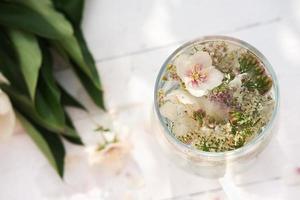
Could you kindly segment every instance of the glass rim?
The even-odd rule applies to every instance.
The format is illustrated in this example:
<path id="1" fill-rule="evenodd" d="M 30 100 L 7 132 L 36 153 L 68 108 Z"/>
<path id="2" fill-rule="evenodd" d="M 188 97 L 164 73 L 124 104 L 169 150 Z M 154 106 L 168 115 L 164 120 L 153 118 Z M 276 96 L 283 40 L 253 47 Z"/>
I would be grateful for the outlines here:
<path id="1" fill-rule="evenodd" d="M 255 145 L 265 137 L 269 131 L 268 130 L 272 128 L 275 122 L 279 107 L 279 93 L 278 80 L 275 72 L 272 66 L 265 56 L 256 48 L 250 44 L 242 40 L 233 37 L 220 35 L 211 35 L 207 36 L 203 36 L 187 42 L 178 47 L 165 61 L 161 67 L 159 72 L 156 78 L 154 90 L 154 102 L 155 112 L 161 125 L 163 126 L 165 136 L 166 132 L 174 142 L 178 145 L 183 147 L 194 154 L 203 156 L 220 158 L 225 157 L 236 156 L 244 153 L 251 149 Z M 236 43 L 238 46 L 242 46 L 250 51 L 260 59 L 264 66 L 267 70 L 273 81 L 273 85 L 275 105 L 271 118 L 267 125 L 263 129 L 259 135 L 254 138 L 250 142 L 243 146 L 239 148 L 230 151 L 218 152 L 209 152 L 198 150 L 184 143 L 177 139 L 173 133 L 167 127 L 159 110 L 159 107 L 157 99 L 157 92 L 159 88 L 160 82 L 166 67 L 171 60 L 181 51 L 190 46 L 196 43 L 201 43 L 211 41 L 219 41 L 217 40 L 227 41 L 232 43 Z"/>

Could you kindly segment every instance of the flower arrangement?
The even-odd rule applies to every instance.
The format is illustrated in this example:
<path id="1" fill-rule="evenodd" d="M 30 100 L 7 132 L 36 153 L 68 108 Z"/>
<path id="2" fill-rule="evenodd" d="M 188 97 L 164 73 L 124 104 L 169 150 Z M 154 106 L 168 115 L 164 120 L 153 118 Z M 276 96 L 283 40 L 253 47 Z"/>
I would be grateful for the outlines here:
<path id="1" fill-rule="evenodd" d="M 221 40 L 204 41 L 192 44 L 173 57 L 167 65 L 164 73 L 162 77 L 162 83 L 160 88 L 157 92 L 157 97 L 156 101 L 159 106 L 159 111 L 171 133 L 181 142 L 201 151 L 214 152 L 222 152 L 234 150 L 247 144 L 257 136 L 269 122 L 274 109 L 274 100 L 272 92 L 272 88 L 273 80 L 266 70 L 262 61 L 252 52 L 236 43 L 219 39 Z"/>
<path id="2" fill-rule="evenodd" d="M 28 0 L 24 1 L 16 0 L 5 0 L 0 2 L 0 73 L 6 78 L 0 78 L 0 116 L 1 134 L 6 131 L 13 131 L 8 126 L 13 127 L 15 113 L 23 127 L 49 161 L 50 163 L 60 176 L 63 176 L 65 151 L 62 139 L 63 138 L 73 143 L 81 145 L 82 143 L 81 139 L 77 133 L 69 116 L 65 109 L 67 106 L 71 106 L 84 109 L 81 103 L 71 96 L 57 81 L 53 73 L 53 56 L 60 56 L 74 71 L 89 95 L 92 99 L 100 108 L 105 109 L 103 99 L 103 93 L 94 60 L 87 46 L 80 26 L 84 4 L 84 0 L 74 0 L 70 1 L 60 0 Z M 9 109 L 12 103 L 14 113 Z M 10 103 L 6 95 L 10 98 L 11 104 Z"/>

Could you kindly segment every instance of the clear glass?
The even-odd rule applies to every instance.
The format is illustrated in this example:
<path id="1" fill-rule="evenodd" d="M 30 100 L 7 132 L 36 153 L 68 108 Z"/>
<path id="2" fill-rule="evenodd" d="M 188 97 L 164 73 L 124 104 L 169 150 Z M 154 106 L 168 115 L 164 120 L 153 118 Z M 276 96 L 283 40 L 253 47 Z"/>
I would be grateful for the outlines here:
<path id="1" fill-rule="evenodd" d="M 235 38 L 224 36 L 206 36 L 186 43 L 174 51 L 167 59 L 162 66 L 156 80 L 154 94 L 154 122 L 153 127 L 158 141 L 162 149 L 170 160 L 188 171 L 204 177 L 215 178 L 224 176 L 226 172 L 230 171 L 232 173 L 239 173 L 247 169 L 251 163 L 254 163 L 255 159 L 270 141 L 275 132 L 274 127 L 279 105 L 279 95 L 278 82 L 274 71 L 271 65 L 265 57 L 256 48 L 245 42 Z M 195 149 L 183 143 L 176 138 L 173 133 L 171 133 L 160 113 L 157 98 L 157 90 L 162 87 L 163 82 L 162 77 L 166 70 L 166 65 L 178 55 L 188 48 L 189 48 L 196 44 L 207 42 L 208 41 L 223 41 L 231 43 L 247 49 L 256 55 L 263 63 L 267 72 L 273 78 L 273 84 L 272 91 L 275 104 L 274 110 L 271 118 L 268 124 L 264 128 L 260 134 L 250 142 L 242 147 L 231 151 L 221 152 L 206 152 Z"/>

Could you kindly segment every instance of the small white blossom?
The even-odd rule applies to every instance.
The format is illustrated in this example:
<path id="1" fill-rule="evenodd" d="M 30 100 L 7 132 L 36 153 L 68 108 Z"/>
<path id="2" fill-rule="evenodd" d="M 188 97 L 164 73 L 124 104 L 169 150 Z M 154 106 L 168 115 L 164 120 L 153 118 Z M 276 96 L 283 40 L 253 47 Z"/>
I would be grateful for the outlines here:
<path id="1" fill-rule="evenodd" d="M 126 160 L 127 156 L 129 156 L 130 151 L 131 149 L 131 145 L 128 141 L 124 140 L 120 141 L 119 141 L 112 143 L 107 144 L 103 149 L 99 150 L 98 147 L 94 147 L 89 149 L 89 161 L 91 165 L 96 165 L 98 164 L 114 171 L 118 171 L 121 170 Z"/>
<path id="2" fill-rule="evenodd" d="M 174 63 L 176 67 L 177 74 L 185 84 L 187 90 L 194 96 L 199 97 L 205 95 L 208 91 L 221 84 L 223 77 L 223 73 L 216 69 L 212 64 L 212 60 L 210 56 L 207 52 L 199 51 L 192 55 L 188 55 L 184 54 L 180 55 L 175 61 Z"/>
<path id="3" fill-rule="evenodd" d="M 0 133 L 1 131 L 0 137 L 3 138 L 10 136 L 13 132 L 15 127 L 15 115 L 10 101 L 8 97 L 5 93 L 0 90 Z"/>
<path id="4" fill-rule="evenodd" d="M 187 112 L 186 106 L 180 103 L 168 101 L 160 107 L 160 111 L 161 115 L 167 118 L 172 121 L 176 120 L 176 119 L 181 117 L 185 115 L 185 112 Z"/>
<path id="5" fill-rule="evenodd" d="M 241 88 L 242 86 L 242 81 L 243 77 L 247 76 L 247 74 L 245 73 L 237 75 L 236 75 L 234 79 L 229 82 L 229 86 L 235 88 Z"/>
<path id="6" fill-rule="evenodd" d="M 198 98 L 193 96 L 189 93 L 184 90 L 180 89 L 176 89 L 178 90 L 175 90 L 170 93 L 166 96 L 166 100 L 169 100 L 173 102 L 179 102 L 183 104 L 189 104 L 194 105 L 192 104 L 197 104 Z"/>
<path id="7" fill-rule="evenodd" d="M 4 75 L 0 72 L 0 83 L 10 84 L 9 83 L 9 82 Z"/>
<path id="8" fill-rule="evenodd" d="M 186 117 L 179 118 L 174 122 L 174 126 L 173 126 L 172 130 L 175 136 L 178 136 L 176 137 L 182 136 L 188 133 L 192 132 L 196 129 L 199 128 L 199 123 L 195 120 L 192 118 L 188 116 L 184 116 Z"/>
<path id="9" fill-rule="evenodd" d="M 180 90 L 175 90 L 168 94 L 166 98 L 166 103 L 161 106 L 160 111 L 162 115 L 173 122 L 172 132 L 177 136 L 181 136 L 195 129 L 198 125 L 198 123 L 192 118 L 193 112 L 193 108 L 198 105 L 197 104 L 197 98 L 191 95 L 185 91 L 178 89 Z"/>
<path id="10" fill-rule="evenodd" d="M 198 109 L 200 108 L 205 111 L 207 115 L 212 117 L 216 119 L 217 120 L 227 119 L 228 117 L 228 112 L 229 112 L 228 108 L 224 107 L 220 104 L 217 102 L 211 101 L 205 97 L 200 97 L 198 103 Z"/>

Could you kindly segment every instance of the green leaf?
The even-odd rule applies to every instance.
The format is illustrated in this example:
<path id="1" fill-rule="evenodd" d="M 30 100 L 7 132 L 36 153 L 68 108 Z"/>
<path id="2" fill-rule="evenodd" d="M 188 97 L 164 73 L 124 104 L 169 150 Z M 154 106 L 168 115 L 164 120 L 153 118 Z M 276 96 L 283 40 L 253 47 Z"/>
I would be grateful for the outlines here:
<path id="1" fill-rule="evenodd" d="M 39 71 L 42 61 L 42 57 L 38 42 L 35 36 L 29 33 L 28 33 L 14 29 L 11 29 L 9 32 L 10 37 L 12 42 L 14 46 L 19 59 L 19 62 L 21 69 L 23 75 L 32 100 L 34 100 L 36 88 L 38 77 Z"/>
<path id="2" fill-rule="evenodd" d="M 46 91 L 41 92 L 37 91 L 35 106 L 36 110 L 38 114 L 39 118 L 48 124 L 52 124 L 59 129 L 56 129 L 57 131 L 60 130 L 60 132 L 64 132 L 65 120 L 64 115 L 62 111 L 61 105 L 58 102 L 54 101 L 53 96 Z"/>
<path id="3" fill-rule="evenodd" d="M 0 24 L 8 27 L 22 29 L 50 39 L 61 39 L 73 35 L 73 30 L 72 26 L 66 18 L 60 13 L 55 10 L 52 5 L 50 5 L 39 0 L 28 0 L 24 1 L 18 0 L 14 0 L 18 3 L 12 2 L 0 2 Z"/>
<path id="4" fill-rule="evenodd" d="M 13 105 L 13 107 L 19 111 L 28 118 L 29 118 L 35 123 L 42 127 L 46 130 L 59 134 L 66 135 L 73 138 L 78 138 L 78 135 L 71 129 L 67 126 L 63 126 L 55 121 L 46 120 L 38 113 L 30 99 L 24 95 L 23 95 L 11 86 L 2 83 L 1 82 L 0 87 L 9 97 Z"/>
<path id="5" fill-rule="evenodd" d="M 105 110 L 105 108 L 103 96 L 103 92 L 101 86 L 100 80 L 98 74 L 93 57 L 92 56 L 87 47 L 82 35 L 81 31 L 76 29 L 76 36 L 78 39 L 78 43 L 77 40 L 74 38 L 77 48 L 77 52 L 79 57 L 81 57 L 80 62 L 77 61 L 71 58 L 71 62 L 74 70 L 76 74 L 79 78 L 82 84 L 95 104 Z M 94 77 L 93 79 L 86 73 L 82 73 L 83 69 L 82 65 L 83 66 L 89 70 Z M 96 79 L 99 84 L 94 84 Z M 74 46 L 74 48 L 70 46 L 70 49 L 76 49 Z M 57 43 L 57 45 L 61 45 L 61 43 Z M 62 47 L 67 51 L 64 46 Z M 60 50 L 61 52 L 61 48 L 59 48 Z"/>
<path id="6" fill-rule="evenodd" d="M 90 51 L 89 50 L 85 40 L 84 39 L 83 33 L 82 33 L 81 29 L 76 29 L 75 34 L 75 36 L 78 42 L 82 52 L 85 62 L 89 68 L 93 76 L 93 79 L 97 80 L 97 82 L 98 84 L 95 84 L 96 87 L 101 90 L 101 84 L 100 80 L 96 66 L 94 59 Z M 99 85 L 99 88 L 98 86 Z"/>
<path id="7" fill-rule="evenodd" d="M 88 48 L 83 36 L 80 26 L 84 4 L 84 0 L 75 0 L 71 1 L 67 0 L 53 0 L 55 6 L 65 14 L 75 27 L 75 36 L 64 40 L 60 42 L 58 46 L 56 43 L 56 48 L 60 53 L 62 48 L 59 47 L 60 44 L 70 56 L 73 64 L 76 68 L 75 71 L 79 77 L 80 81 L 86 89 L 90 96 L 97 105 L 102 108 L 105 109 L 103 97 L 103 93 L 99 76 L 96 67 L 94 59 Z M 82 71 L 85 75 L 81 73 Z"/>
<path id="8" fill-rule="evenodd" d="M 90 69 L 90 70 L 95 77 L 95 79 L 99 80 L 100 87 L 97 87 L 97 85 L 92 85 L 88 82 L 90 82 L 85 75 L 81 74 L 80 75 L 76 69 L 77 75 L 80 79 L 83 85 L 86 89 L 89 94 L 96 104 L 104 110 L 106 110 L 104 103 L 103 92 L 101 85 L 100 79 L 98 73 L 94 59 L 90 51 L 89 50 L 84 38 L 82 31 L 79 28 L 75 30 L 75 35 L 81 47 L 85 60 L 88 65 Z"/>
<path id="9" fill-rule="evenodd" d="M 53 41 L 48 41 L 50 45 L 51 45 L 53 50 L 57 50 L 56 51 L 52 51 L 55 53 L 59 55 L 59 57 L 60 55 L 63 61 L 64 59 L 65 64 L 69 64 L 69 56 L 63 47 L 58 40 L 51 40 Z"/>
<path id="10" fill-rule="evenodd" d="M 79 26 L 81 22 L 83 9 L 84 5 L 84 0 L 71 0 L 73 1 L 67 0 L 53 0 L 55 7 L 66 15 L 69 20 L 75 25 Z"/>
<path id="11" fill-rule="evenodd" d="M 23 127 L 31 138 L 47 159 L 51 165 L 61 177 L 63 177 L 64 171 L 64 166 L 65 150 L 62 142 L 59 136 L 55 134 L 49 132 L 38 126 L 37 126 L 28 120 L 23 116 L 20 113 L 16 112 L 18 118 Z"/>
<path id="12" fill-rule="evenodd" d="M 82 34 L 80 29 L 76 29 L 76 39 L 75 37 L 71 40 L 75 41 L 75 47 L 69 46 L 66 50 L 66 46 L 64 46 L 66 52 L 67 51 L 68 53 L 68 49 L 70 49 L 75 52 L 77 52 L 75 58 L 77 55 L 79 59 L 72 59 L 71 62 L 75 72 L 79 78 L 82 84 L 96 105 L 105 110 L 105 108 L 103 96 L 103 91 L 101 87 L 100 79 L 96 68 L 95 62 L 90 52 L 89 51 Z M 90 73 L 94 76 L 88 75 L 88 73 L 82 73 L 83 69 L 90 71 Z M 95 83 L 95 79 L 97 83 L 96 85 Z M 76 51 L 74 50 L 77 49 Z"/>
<path id="13" fill-rule="evenodd" d="M 65 127 L 65 117 L 63 108 L 60 101 L 60 91 L 56 85 L 52 70 L 52 58 L 46 46 L 41 43 L 43 55 L 43 61 L 41 70 L 41 74 L 39 79 L 37 91 L 36 96 L 35 106 L 37 111 L 42 118 L 46 121 L 59 125 L 61 127 Z"/>
<path id="14" fill-rule="evenodd" d="M 81 82 L 84 87 L 89 95 L 96 105 L 100 107 L 104 110 L 105 110 L 105 107 L 103 97 L 103 91 L 98 89 L 98 88 L 94 86 L 94 85 L 88 77 L 77 68 L 75 63 L 74 66 L 74 70 Z"/>
<path id="15" fill-rule="evenodd" d="M 77 145 L 84 145 L 79 135 L 75 129 L 75 128 L 74 124 L 73 124 L 71 119 L 67 112 L 65 112 L 66 118 L 66 123 L 69 128 L 68 129 L 70 132 L 71 130 L 74 135 L 77 135 L 77 137 L 72 137 L 64 135 L 64 138 L 70 142 Z"/>
<path id="16" fill-rule="evenodd" d="M 87 61 L 85 57 L 84 50 L 80 45 L 80 44 L 76 37 L 75 36 L 71 36 L 67 38 L 64 38 L 66 39 L 60 41 L 60 43 L 71 58 L 73 62 L 77 64 L 77 65 L 80 69 L 83 72 L 92 80 L 92 84 L 96 85 L 94 86 L 100 89 L 101 87 L 98 74 L 96 70 L 94 70 L 95 67 L 91 65 Z"/>
<path id="17" fill-rule="evenodd" d="M 55 122 L 46 120 L 37 112 L 33 103 L 27 96 L 21 93 L 16 89 L 11 86 L 2 83 L 1 85 L 0 83 L 0 88 L 9 96 L 14 108 L 16 108 L 23 113 L 24 113 L 29 117 L 36 123 L 50 131 L 58 133 L 60 133 L 64 132 L 64 126 Z"/>
<path id="18" fill-rule="evenodd" d="M 28 90 L 27 90 L 25 81 L 20 69 L 20 68 L 16 62 L 14 62 L 18 59 L 15 57 L 15 52 L 8 37 L 2 29 L 0 29 L 0 41 L 1 39 L 0 46 L 0 70 L 9 81 L 17 90 L 25 94 L 27 94 Z"/>
<path id="19" fill-rule="evenodd" d="M 66 91 L 63 87 L 58 84 L 59 90 L 60 88 L 61 96 L 61 100 L 63 104 L 63 105 L 73 107 L 79 108 L 85 110 L 87 109 L 78 101 Z"/>

